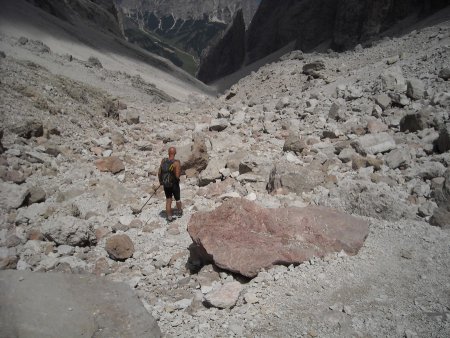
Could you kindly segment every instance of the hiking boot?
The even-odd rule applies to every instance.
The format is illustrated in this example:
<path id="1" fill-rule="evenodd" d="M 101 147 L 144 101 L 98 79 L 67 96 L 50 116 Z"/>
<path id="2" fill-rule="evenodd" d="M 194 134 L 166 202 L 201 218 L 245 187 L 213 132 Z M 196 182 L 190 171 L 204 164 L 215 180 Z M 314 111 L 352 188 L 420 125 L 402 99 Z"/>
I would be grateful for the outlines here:
<path id="1" fill-rule="evenodd" d="M 169 222 L 169 223 L 175 220 L 174 219 L 172 216 L 167 216 L 167 222 Z"/>
<path id="2" fill-rule="evenodd" d="M 180 210 L 176 209 L 178 210 L 175 210 L 175 214 L 179 217 L 182 217 L 183 215 L 183 210 L 182 209 Z"/>

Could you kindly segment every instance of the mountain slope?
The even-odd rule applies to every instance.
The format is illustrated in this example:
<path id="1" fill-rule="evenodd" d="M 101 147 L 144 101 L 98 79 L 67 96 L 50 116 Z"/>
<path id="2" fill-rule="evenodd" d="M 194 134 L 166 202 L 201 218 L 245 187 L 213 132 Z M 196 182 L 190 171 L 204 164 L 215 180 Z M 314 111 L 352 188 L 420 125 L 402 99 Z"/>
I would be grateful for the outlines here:
<path id="1" fill-rule="evenodd" d="M 76 12 L 66 12 L 62 14 L 73 14 L 67 20 L 63 20 L 42 10 L 22 0 L 14 1 L 3 1 L 2 11 L 0 13 L 0 27 L 2 34 L 18 37 L 23 35 L 30 39 L 39 40 L 49 47 L 51 51 L 62 55 L 69 54 L 75 59 L 86 60 L 90 57 L 97 57 L 105 69 L 125 71 L 132 75 L 139 75 L 142 79 L 151 83 L 158 89 L 177 99 L 184 100 L 192 93 L 212 92 L 200 82 L 162 58 L 147 52 L 129 43 L 117 36 L 99 28 L 96 23 L 97 16 L 93 17 L 89 15 L 85 18 Z M 87 81 L 98 81 L 94 78 L 87 78 L 85 74 L 72 71 L 70 67 L 61 67 L 57 64 L 45 64 L 50 69 L 55 69 L 76 80 Z M 44 57 L 41 62 L 47 63 Z M 84 1 L 78 3 L 84 5 Z M 106 84 L 98 84 L 102 87 Z"/>

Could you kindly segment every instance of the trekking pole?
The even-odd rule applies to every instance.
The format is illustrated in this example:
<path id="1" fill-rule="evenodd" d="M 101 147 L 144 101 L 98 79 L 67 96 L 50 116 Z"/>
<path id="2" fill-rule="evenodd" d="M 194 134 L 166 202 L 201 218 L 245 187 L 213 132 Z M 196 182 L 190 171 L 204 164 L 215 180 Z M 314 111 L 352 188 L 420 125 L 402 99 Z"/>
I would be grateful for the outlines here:
<path id="1" fill-rule="evenodd" d="M 154 196 L 161 186 L 160 184 L 154 191 L 152 194 L 145 203 L 139 210 L 140 211 L 136 212 L 136 214 L 140 214 L 145 206 L 146 206 L 152 197 Z"/>

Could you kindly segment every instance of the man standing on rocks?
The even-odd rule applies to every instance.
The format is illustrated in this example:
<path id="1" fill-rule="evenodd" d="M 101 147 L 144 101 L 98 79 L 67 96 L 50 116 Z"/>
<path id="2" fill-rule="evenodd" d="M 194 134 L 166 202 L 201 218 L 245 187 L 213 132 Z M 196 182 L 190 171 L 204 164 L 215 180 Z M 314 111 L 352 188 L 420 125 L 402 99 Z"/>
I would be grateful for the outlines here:
<path id="1" fill-rule="evenodd" d="M 176 213 L 178 216 L 182 216 L 182 206 L 180 196 L 180 186 L 179 184 L 181 172 L 181 166 L 180 161 L 175 159 L 176 151 L 176 147 L 170 147 L 168 151 L 168 158 L 164 158 L 161 162 L 158 174 L 159 181 L 161 185 L 163 185 L 166 198 L 166 211 L 167 219 L 170 223 L 173 219 L 172 214 L 172 198 L 175 198 L 177 208 Z"/>

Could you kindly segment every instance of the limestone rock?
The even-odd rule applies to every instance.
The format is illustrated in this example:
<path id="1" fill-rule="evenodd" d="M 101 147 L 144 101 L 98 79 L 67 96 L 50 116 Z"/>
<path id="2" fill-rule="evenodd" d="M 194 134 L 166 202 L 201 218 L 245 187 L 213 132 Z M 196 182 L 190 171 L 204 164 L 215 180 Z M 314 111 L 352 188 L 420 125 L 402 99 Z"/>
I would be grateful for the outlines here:
<path id="1" fill-rule="evenodd" d="M 19 260 L 19 257 L 15 256 L 8 256 L 4 257 L 0 257 L 0 271 L 3 270 L 13 270 L 17 268 L 17 264 Z M 5 311 L 0 311 L 0 313 L 3 312 Z"/>
<path id="2" fill-rule="evenodd" d="M 0 182 L 0 208 L 8 210 L 12 209 L 16 209 L 20 207 L 24 203 L 26 199 L 29 194 L 29 189 L 24 185 L 19 185 L 11 183 L 4 182 Z"/>
<path id="3" fill-rule="evenodd" d="M 403 149 L 397 149 L 393 150 L 384 156 L 384 158 L 386 165 L 392 169 L 396 169 L 400 167 L 404 167 L 408 166 L 411 161 L 411 156 L 410 152 L 406 149 L 402 148 Z"/>
<path id="4" fill-rule="evenodd" d="M 352 143 L 353 148 L 359 153 L 364 156 L 368 154 L 374 154 L 383 153 L 395 149 L 396 145 L 395 141 L 391 135 L 385 132 L 381 132 L 383 133 L 365 135 L 358 138 Z"/>
<path id="5" fill-rule="evenodd" d="M 441 228 L 446 229 L 450 229 L 450 212 L 449 208 L 444 207 L 440 207 L 435 210 L 430 220 L 430 224 L 441 227 Z"/>
<path id="6" fill-rule="evenodd" d="M 25 176 L 20 172 L 16 170 L 9 170 L 8 172 L 7 170 L 5 177 L 4 177 L 6 181 L 18 184 L 21 184 L 25 182 Z"/>
<path id="7" fill-rule="evenodd" d="M 125 119 L 127 123 L 127 124 L 131 125 L 135 124 L 139 124 L 140 120 L 140 117 L 138 113 L 136 112 L 132 112 L 130 111 L 126 113 L 126 117 Z"/>
<path id="8" fill-rule="evenodd" d="M 130 238 L 125 234 L 121 234 L 119 235 L 115 235 L 111 237 L 107 240 L 105 248 L 111 258 L 115 260 L 122 261 L 132 257 L 135 250 L 134 245 Z"/>
<path id="9" fill-rule="evenodd" d="M 92 224 L 84 220 L 79 219 L 72 216 L 63 216 L 61 217 L 53 217 L 44 222 L 42 228 L 42 232 L 45 237 L 59 245 L 63 245 L 64 244 L 74 246 L 88 246 L 96 243 L 96 239 Z"/>
<path id="10" fill-rule="evenodd" d="M 40 273 L 20 271 L 3 271 L 0 275 L 0 301 L 3 309 L 0 313 L 0 321 L 2 325 L 2 336 L 9 337 L 140 337 L 161 338 L 161 332 L 154 318 L 147 312 L 142 303 L 127 285 L 109 281 L 105 279 L 86 274 Z"/>
<path id="11" fill-rule="evenodd" d="M 411 114 L 408 114 L 403 117 L 400 122 L 400 130 L 403 131 L 407 131 L 414 132 L 425 129 L 429 126 L 429 116 L 425 113 L 415 113 Z"/>
<path id="12" fill-rule="evenodd" d="M 110 205 L 108 201 L 104 199 L 87 195 L 88 194 L 84 194 L 75 198 L 72 202 L 73 207 L 76 209 L 79 218 L 84 219 L 88 219 L 91 217 L 96 215 L 101 216 L 105 216 L 107 213 Z"/>
<path id="13" fill-rule="evenodd" d="M 0 154 L 4 153 L 5 150 L 2 143 L 3 135 L 4 131 L 3 133 L 3 129 L 0 129 Z"/>
<path id="14" fill-rule="evenodd" d="M 304 167 L 290 163 L 280 162 L 274 166 L 270 174 L 267 189 L 269 193 L 275 192 L 279 189 L 284 189 L 299 194 L 313 190 L 317 186 L 322 184 L 325 179 L 325 175 L 323 171 L 319 169 L 311 167 Z"/>
<path id="15" fill-rule="evenodd" d="M 31 188 L 30 189 L 30 195 L 28 200 L 28 204 L 31 205 L 31 204 L 44 202 L 46 199 L 46 193 L 44 189 L 40 187 L 36 186 L 35 186 Z"/>
<path id="16" fill-rule="evenodd" d="M 123 163 L 119 158 L 115 156 L 110 156 L 112 157 L 107 157 L 96 160 L 95 163 L 97 169 L 103 172 L 112 172 L 110 173 L 116 174 L 126 169 Z"/>
<path id="17" fill-rule="evenodd" d="M 228 120 L 223 118 L 219 119 L 216 119 L 212 120 L 210 125 L 209 128 L 210 131 L 215 131 L 219 132 L 225 130 L 229 125 Z"/>
<path id="18" fill-rule="evenodd" d="M 450 123 L 448 123 L 440 129 L 439 137 L 436 142 L 437 146 L 438 149 L 440 153 L 443 153 L 450 150 Z"/>
<path id="19" fill-rule="evenodd" d="M 445 68 L 441 69 L 438 75 L 441 78 L 447 81 L 448 80 L 450 79 L 450 68 Z"/>
<path id="20" fill-rule="evenodd" d="M 390 107 L 391 101 L 391 100 L 389 96 L 387 94 L 383 93 L 375 97 L 375 102 L 383 109 L 381 110 L 385 110 Z"/>
<path id="21" fill-rule="evenodd" d="M 226 160 L 222 158 L 217 158 L 210 160 L 207 167 L 200 173 L 199 178 L 199 186 L 205 186 L 209 184 L 210 183 L 214 182 L 222 177 L 220 170 L 225 167 L 226 163 Z"/>
<path id="22" fill-rule="evenodd" d="M 414 100 L 418 100 L 424 98 L 425 94 L 425 85 L 422 80 L 416 79 L 408 79 L 407 82 L 407 91 L 406 93 L 408 97 Z"/>
<path id="23" fill-rule="evenodd" d="M 439 207 L 434 210 L 432 218 L 430 219 L 430 223 L 437 226 L 448 229 L 450 228 L 450 169 L 447 169 L 443 175 L 444 180 L 441 184 L 434 188 L 433 194 Z"/>
<path id="24" fill-rule="evenodd" d="M 438 105 L 444 107 L 448 107 L 450 104 L 450 93 L 446 92 L 437 92 L 433 97 L 431 103 L 434 105 Z"/>
<path id="25" fill-rule="evenodd" d="M 194 214 L 188 224 L 188 231 L 194 243 L 200 248 L 199 252 L 204 260 L 213 260 L 217 267 L 249 277 L 255 277 L 262 268 L 268 268 L 274 265 L 298 264 L 313 257 L 322 257 L 328 253 L 344 250 L 349 254 L 353 255 L 358 252 L 368 234 L 368 224 L 361 220 L 330 209 L 319 207 L 298 208 L 266 209 L 245 199 L 231 199 L 212 212 L 202 212 Z"/>
<path id="26" fill-rule="evenodd" d="M 19 136 L 24 138 L 29 139 L 32 137 L 39 137 L 43 136 L 44 130 L 42 122 L 35 120 L 23 120 L 13 127 L 11 131 Z"/>
<path id="27" fill-rule="evenodd" d="M 193 143 L 190 145 L 190 149 L 187 149 L 185 153 L 180 158 L 182 169 L 184 171 L 191 169 L 195 169 L 196 172 L 200 172 L 206 168 L 208 164 L 209 158 L 206 143 L 204 136 L 200 134 L 196 134 L 193 139 Z"/>
<path id="28" fill-rule="evenodd" d="M 377 119 L 373 119 L 375 120 L 369 120 L 367 126 L 369 133 L 373 134 L 382 132 L 386 132 L 388 130 L 388 126 Z"/>
<path id="29" fill-rule="evenodd" d="M 426 179 L 432 179 L 438 177 L 442 177 L 446 171 L 446 167 L 442 163 L 438 162 L 430 161 L 426 161 L 415 166 L 408 169 L 406 175 L 412 178 L 419 177 Z"/>
<path id="30" fill-rule="evenodd" d="M 320 73 L 319 72 L 325 69 L 325 63 L 321 60 L 316 60 L 303 66 L 303 72 L 305 75 L 309 75 L 315 77 L 315 78 L 320 77 Z"/>
<path id="31" fill-rule="evenodd" d="M 406 81 L 403 75 L 401 68 L 397 66 L 395 66 L 386 70 L 381 74 L 381 78 L 384 90 L 389 90 L 399 92 L 405 92 L 407 88 Z"/>
<path id="32" fill-rule="evenodd" d="M 303 140 L 301 136 L 293 133 L 290 133 L 284 144 L 283 149 L 283 151 L 292 151 L 297 153 L 301 153 L 307 146 L 306 142 Z"/>
<path id="33" fill-rule="evenodd" d="M 319 200 L 319 205 L 322 205 L 339 209 L 351 214 L 355 214 L 379 219 L 383 219 L 391 221 L 403 219 L 411 219 L 415 217 L 417 210 L 406 202 L 408 194 L 389 187 L 386 183 L 380 182 L 376 184 L 366 180 L 358 180 L 352 179 L 338 182 L 337 187 L 330 189 L 329 194 L 326 198 Z"/>
<path id="34" fill-rule="evenodd" d="M 210 292 L 205 296 L 205 300 L 208 305 L 218 308 L 223 309 L 232 308 L 236 304 L 240 294 L 242 290 L 242 285 L 236 281 L 232 281 L 234 282 L 227 283 L 222 286 L 218 289 Z"/>

